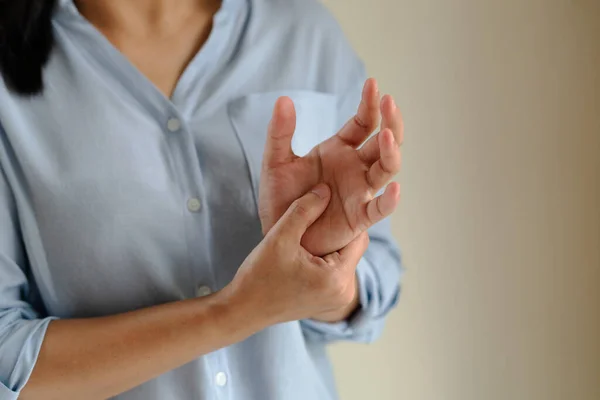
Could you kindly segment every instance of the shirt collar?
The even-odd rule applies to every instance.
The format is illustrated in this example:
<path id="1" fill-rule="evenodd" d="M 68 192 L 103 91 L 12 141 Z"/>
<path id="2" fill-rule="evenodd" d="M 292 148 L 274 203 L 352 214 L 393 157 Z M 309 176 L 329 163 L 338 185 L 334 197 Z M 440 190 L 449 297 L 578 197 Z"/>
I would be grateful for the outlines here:
<path id="1" fill-rule="evenodd" d="M 220 12 L 224 12 L 226 13 L 233 10 L 237 6 L 244 0 L 221 0 L 222 2 Z M 78 12 L 73 0 L 59 0 L 58 4 L 60 8 L 67 9 L 70 11 Z"/>

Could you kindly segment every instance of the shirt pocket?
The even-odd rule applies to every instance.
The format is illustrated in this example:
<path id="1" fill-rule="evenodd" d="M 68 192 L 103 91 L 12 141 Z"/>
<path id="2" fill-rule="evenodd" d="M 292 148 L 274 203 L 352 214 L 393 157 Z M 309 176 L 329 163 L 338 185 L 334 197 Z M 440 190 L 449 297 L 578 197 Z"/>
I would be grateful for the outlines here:
<path id="1" fill-rule="evenodd" d="M 283 91 L 275 92 L 251 94 L 237 99 L 228 104 L 228 114 L 238 140 L 243 149 L 252 182 L 255 198 L 258 199 L 258 191 L 261 167 L 268 127 L 276 100 L 282 96 L 289 96 L 294 103 L 296 111 L 296 129 L 292 141 L 292 149 L 297 156 L 304 156 L 318 144 L 335 134 L 337 115 L 337 97 L 331 94 L 309 91 Z"/>

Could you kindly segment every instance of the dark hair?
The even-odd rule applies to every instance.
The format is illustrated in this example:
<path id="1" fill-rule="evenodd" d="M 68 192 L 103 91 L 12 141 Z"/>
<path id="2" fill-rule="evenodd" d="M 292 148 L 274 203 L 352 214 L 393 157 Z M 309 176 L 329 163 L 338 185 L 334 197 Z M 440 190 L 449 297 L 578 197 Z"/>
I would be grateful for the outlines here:
<path id="1" fill-rule="evenodd" d="M 51 18 L 56 4 L 56 0 L 0 0 L 0 72 L 8 88 L 17 93 L 25 95 L 32 95 L 42 92 L 44 85 L 42 71 L 49 58 L 54 42 Z"/>

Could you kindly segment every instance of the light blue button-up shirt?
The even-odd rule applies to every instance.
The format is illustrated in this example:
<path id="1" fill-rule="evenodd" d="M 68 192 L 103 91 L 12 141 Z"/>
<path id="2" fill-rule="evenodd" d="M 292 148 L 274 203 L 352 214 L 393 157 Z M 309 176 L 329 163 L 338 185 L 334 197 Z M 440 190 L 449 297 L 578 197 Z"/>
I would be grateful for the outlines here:
<path id="1" fill-rule="evenodd" d="M 9 92 L 0 79 L 0 400 L 17 399 L 35 364 L 48 325 L 53 319 L 105 316 L 218 291 L 232 280 L 238 267 L 262 238 L 257 209 L 258 182 L 266 129 L 277 96 L 290 95 L 298 108 L 298 123 L 293 142 L 294 152 L 302 155 L 335 132 L 357 109 L 366 72 L 331 16 L 314 0 L 226 0 L 216 17 L 210 38 L 182 75 L 171 99 L 166 98 L 78 13 L 71 0 L 62 0 L 53 20 L 57 44 L 44 73 L 46 88 L 43 94 L 29 99 Z M 228 399 L 233 400 L 328 400 L 337 398 L 324 345 L 333 340 L 371 341 L 379 335 L 386 314 L 398 302 L 401 259 L 390 235 L 388 220 L 370 229 L 371 243 L 358 268 L 361 309 L 350 321 L 334 324 L 303 321 L 275 325 L 242 342 L 206 355 L 117 397 L 124 400 Z"/>

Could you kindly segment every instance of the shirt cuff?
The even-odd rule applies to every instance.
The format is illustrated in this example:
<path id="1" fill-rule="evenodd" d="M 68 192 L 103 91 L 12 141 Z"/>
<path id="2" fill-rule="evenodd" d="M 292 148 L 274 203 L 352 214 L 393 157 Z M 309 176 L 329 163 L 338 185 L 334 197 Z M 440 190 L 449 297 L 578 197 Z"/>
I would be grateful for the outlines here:
<path id="1" fill-rule="evenodd" d="M 0 347 L 0 352 L 2 356 L 0 364 L 0 400 L 10 400 L 17 399 L 21 391 L 28 381 L 30 376 L 37 361 L 44 337 L 50 321 L 58 319 L 54 317 L 47 317 L 49 318 L 34 320 L 19 320 L 14 322 L 10 330 L 9 334 L 4 337 Z"/>
<path id="2" fill-rule="evenodd" d="M 373 300 L 373 295 L 376 283 L 372 279 L 371 264 L 364 258 L 359 261 L 356 272 L 358 281 L 359 301 L 359 308 L 348 320 L 335 323 L 330 323 L 318 321 L 310 319 L 301 321 L 304 329 L 305 335 L 309 340 L 318 340 L 328 342 L 344 340 L 365 343 L 373 342 L 379 335 L 383 327 L 383 317 L 378 317 L 377 314 L 378 305 Z"/>
<path id="3" fill-rule="evenodd" d="M 5 386 L 5 385 L 0 382 L 0 400 L 17 400 L 19 395 L 20 394 L 16 392 L 11 390 Z"/>

